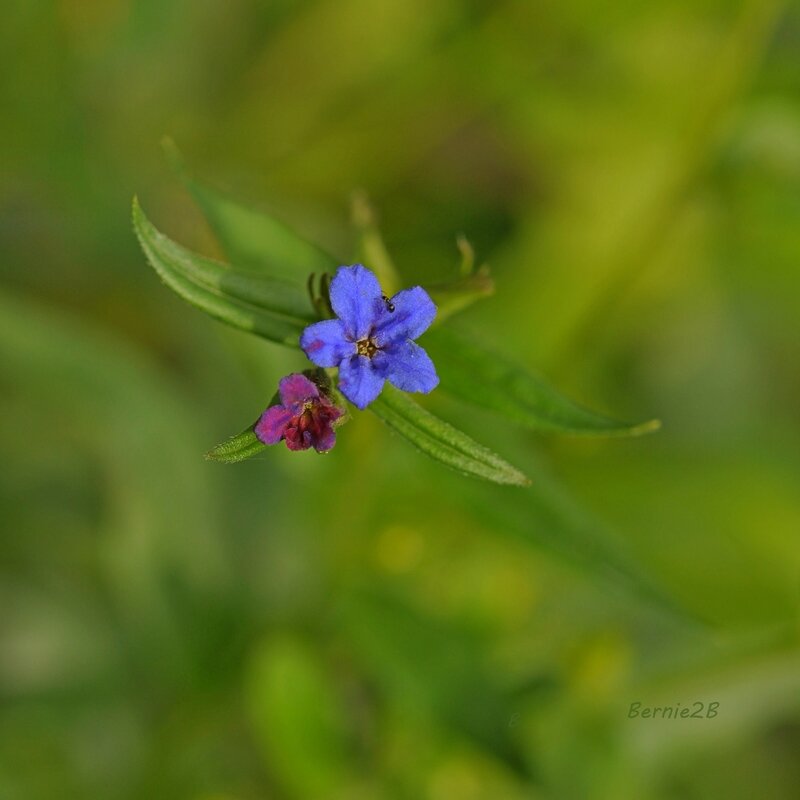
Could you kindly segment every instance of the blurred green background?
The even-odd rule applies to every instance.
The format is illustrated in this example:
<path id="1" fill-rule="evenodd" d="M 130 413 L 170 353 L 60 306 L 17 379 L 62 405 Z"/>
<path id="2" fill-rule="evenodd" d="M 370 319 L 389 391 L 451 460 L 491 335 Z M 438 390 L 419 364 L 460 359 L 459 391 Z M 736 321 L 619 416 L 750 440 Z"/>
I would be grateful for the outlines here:
<path id="1" fill-rule="evenodd" d="M 0 799 L 89 798 L 515 800 L 519 798 L 797 798 L 800 775 L 800 7 L 767 0 L 636 0 L 626 3 L 424 0 L 9 0 L 0 28 Z M 540 437 L 436 394 L 426 403 L 534 476 L 530 491 L 478 484 L 423 458 L 368 414 L 357 415 L 327 458 L 275 449 L 236 467 L 204 462 L 201 454 L 257 417 L 283 374 L 302 365 L 300 355 L 222 327 L 173 296 L 148 267 L 130 228 L 130 199 L 137 192 L 159 228 L 197 251 L 220 256 L 210 231 L 165 163 L 158 142 L 171 134 L 203 180 L 285 219 L 349 263 L 353 250 L 348 208 L 353 190 L 365 189 L 379 211 L 387 244 L 408 283 L 442 281 L 457 265 L 456 236 L 464 232 L 495 273 L 497 294 L 464 314 L 462 321 L 581 401 L 625 419 L 662 418 L 663 431 L 633 441 Z M 632 704 L 720 703 L 714 719 L 628 719 Z M 658 585 L 669 604 L 656 603 L 629 573 Z"/>

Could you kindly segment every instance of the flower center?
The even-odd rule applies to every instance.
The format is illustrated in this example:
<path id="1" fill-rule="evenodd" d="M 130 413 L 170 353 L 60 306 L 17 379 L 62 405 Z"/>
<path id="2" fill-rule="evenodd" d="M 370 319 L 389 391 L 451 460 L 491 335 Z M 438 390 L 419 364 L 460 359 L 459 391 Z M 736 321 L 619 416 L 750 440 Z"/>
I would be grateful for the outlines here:
<path id="1" fill-rule="evenodd" d="M 379 349 L 372 338 L 368 338 L 357 341 L 357 354 L 366 356 L 371 359 Z"/>

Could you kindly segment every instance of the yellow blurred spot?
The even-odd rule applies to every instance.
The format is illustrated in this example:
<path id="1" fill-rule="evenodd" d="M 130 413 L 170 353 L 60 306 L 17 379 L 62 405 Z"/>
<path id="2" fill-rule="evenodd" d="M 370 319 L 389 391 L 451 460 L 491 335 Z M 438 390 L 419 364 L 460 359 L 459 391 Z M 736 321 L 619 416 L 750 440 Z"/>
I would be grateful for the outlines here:
<path id="1" fill-rule="evenodd" d="M 195 800 L 240 800 L 236 796 L 224 793 L 213 793 L 211 794 L 201 794 L 196 796 Z"/>
<path id="2" fill-rule="evenodd" d="M 536 795 L 531 794 L 529 787 L 523 792 L 506 766 L 481 752 L 471 750 L 450 755 L 433 769 L 429 779 L 427 796 L 432 800 L 521 800 L 534 800 Z"/>
<path id="3" fill-rule="evenodd" d="M 387 571 L 395 573 L 407 572 L 419 563 L 424 547 L 424 539 L 418 530 L 409 527 L 398 525 L 392 525 L 381 532 L 376 541 L 375 548 L 375 554 L 378 564 Z"/>
<path id="4" fill-rule="evenodd" d="M 515 565 L 505 564 L 493 571 L 489 580 L 490 605 L 499 617 L 509 624 L 518 624 L 528 619 L 537 601 L 537 589 L 529 572 Z"/>
<path id="5" fill-rule="evenodd" d="M 60 0 L 57 7 L 60 20 L 68 34 L 74 39 L 77 46 L 86 51 L 95 51 L 107 47 L 113 31 L 125 22 L 131 11 L 131 0 Z"/>
<path id="6" fill-rule="evenodd" d="M 462 800 L 476 800 L 483 796 L 482 782 L 480 777 L 467 761 L 460 759 L 453 759 L 441 765 L 432 775 L 429 788 L 431 800 L 451 800 L 455 798 Z"/>
<path id="7" fill-rule="evenodd" d="M 588 643 L 578 656 L 572 675 L 575 689 L 582 696 L 602 701 L 615 695 L 629 669 L 631 658 L 630 645 L 620 636 L 608 635 Z"/>

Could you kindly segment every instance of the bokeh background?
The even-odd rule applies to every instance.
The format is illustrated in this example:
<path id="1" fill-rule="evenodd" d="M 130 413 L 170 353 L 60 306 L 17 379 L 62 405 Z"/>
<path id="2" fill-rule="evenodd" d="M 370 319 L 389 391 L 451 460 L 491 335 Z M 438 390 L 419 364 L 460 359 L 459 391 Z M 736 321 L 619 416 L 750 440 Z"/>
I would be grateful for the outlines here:
<path id="1" fill-rule="evenodd" d="M 800 7 L 770 0 L 559 1 L 417 0 L 6 0 L 0 30 L 0 793 L 3 800 L 94 798 L 515 800 L 519 798 L 797 798 L 800 774 Z M 535 478 L 530 491 L 479 485 L 423 458 L 368 414 L 357 415 L 327 458 L 275 449 L 235 467 L 204 462 L 202 453 L 255 419 L 300 355 L 222 327 L 173 296 L 149 269 L 130 229 L 130 200 L 136 192 L 158 227 L 197 251 L 220 256 L 210 231 L 165 162 L 158 142 L 172 135 L 199 176 L 241 200 L 275 213 L 349 262 L 354 250 L 348 208 L 353 190 L 369 192 L 394 259 L 409 283 L 444 280 L 457 266 L 456 236 L 465 233 L 496 278 L 497 294 L 464 314 L 462 322 L 584 403 L 625 419 L 662 418 L 662 432 L 630 441 L 539 436 L 435 394 L 426 404 L 501 453 Z M 632 702 L 650 706 L 720 703 L 714 719 L 628 719 Z M 620 558 L 670 600 L 661 604 L 614 568 Z"/>

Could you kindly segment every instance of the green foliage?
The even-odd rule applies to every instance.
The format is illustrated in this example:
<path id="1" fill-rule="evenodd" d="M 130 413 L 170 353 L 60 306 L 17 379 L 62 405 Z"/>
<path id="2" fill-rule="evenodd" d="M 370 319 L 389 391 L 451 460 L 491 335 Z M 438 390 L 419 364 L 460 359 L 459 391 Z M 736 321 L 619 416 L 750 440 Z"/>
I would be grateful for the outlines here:
<path id="1" fill-rule="evenodd" d="M 263 451 L 267 447 L 257 437 L 252 426 L 246 430 L 211 449 L 206 455 L 207 459 L 224 463 L 236 463 L 249 458 Z"/>
<path id="2" fill-rule="evenodd" d="M 193 304 L 236 327 L 285 344 L 297 343 L 294 331 L 285 334 L 275 314 L 293 314 L 298 321 L 309 309 L 300 292 L 274 279 L 278 274 L 309 285 L 315 269 L 331 270 L 336 262 L 271 216 L 248 209 L 190 177 L 173 140 L 164 141 L 169 161 L 203 211 L 230 258 L 256 266 L 265 278 L 221 265 L 190 253 L 157 231 L 134 201 L 134 225 L 148 258 L 167 284 Z M 656 422 L 628 426 L 577 406 L 519 365 L 462 336 L 440 328 L 425 337 L 439 366 L 442 387 L 461 399 L 489 409 L 534 429 L 592 435 L 638 435 L 658 428 Z M 408 439 L 419 451 L 466 475 L 499 483 L 525 486 L 529 480 L 485 447 L 389 389 L 385 402 L 374 404 L 371 410 L 396 432 Z M 486 267 L 474 272 L 474 254 L 466 239 L 458 241 L 462 254 L 461 277 L 430 290 L 439 307 L 438 323 L 495 291 Z M 353 214 L 359 237 L 359 257 L 376 269 L 387 292 L 396 292 L 398 276 L 376 224 L 374 214 L 364 195 L 355 196 Z M 261 451 L 245 433 L 210 451 L 208 458 L 230 462 L 242 460 Z"/>
<path id="3" fill-rule="evenodd" d="M 525 486 L 531 483 L 523 474 L 492 452 L 449 424 L 439 419 L 422 407 L 406 394 L 388 385 L 371 407 L 375 414 L 393 430 L 407 439 L 420 451 L 464 474 L 502 484 Z"/>
<path id="4" fill-rule="evenodd" d="M 800 105 L 795 5 L 767 0 L 624 3 L 425 2 L 421 0 L 277 2 L 19 2 L 4 3 L 0 40 L 0 153 L 0 599 L 0 796 L 5 800 L 315 800 L 537 800 L 565 798 L 588 800 L 796 800 L 800 782 L 799 495 Z M 372 228 L 370 259 L 390 253 L 403 280 L 437 293 L 442 331 L 542 374 L 567 395 L 624 420 L 664 419 L 658 437 L 536 435 L 550 407 L 521 396 L 497 412 L 458 397 L 452 379 L 422 405 L 503 455 L 533 480 L 525 490 L 469 479 L 408 447 L 373 415 L 357 413 L 330 456 L 302 458 L 279 447 L 225 470 L 201 454 L 257 417 L 275 389 L 275 378 L 307 365 L 298 350 L 248 335 L 180 305 L 146 267 L 124 209 L 135 191 L 157 227 L 188 249 L 305 292 L 305 277 L 357 259 L 361 244 L 348 238 L 346 204 L 356 188 L 366 188 L 380 213 L 382 237 Z M 211 229 L 165 169 L 157 141 L 172 131 L 203 176 L 210 220 L 224 197 L 250 198 L 336 256 L 295 258 L 291 228 L 279 262 L 268 263 L 278 234 L 234 200 Z M 720 701 L 716 719 L 627 719 L 636 701 L 652 707 Z M 496 292 L 444 319 L 486 261 Z M 210 273 L 188 273 L 188 288 L 220 298 Z M 463 230 L 475 247 L 459 269 L 453 243 Z M 224 226 L 236 231 L 218 254 Z M 420 343 L 438 349 L 435 328 Z"/>
<path id="5" fill-rule="evenodd" d="M 437 306 L 437 317 L 434 324 L 438 326 L 450 317 L 464 310 L 477 301 L 491 296 L 494 292 L 494 283 L 487 269 L 447 283 L 427 287 L 429 293 Z"/>
<path id="6" fill-rule="evenodd" d="M 133 200 L 134 227 L 142 247 L 150 263 L 165 283 L 188 302 L 212 316 L 238 329 L 256 334 L 274 342 L 295 346 L 305 323 L 312 319 L 308 299 L 304 303 L 302 293 L 293 286 L 224 266 L 192 253 L 173 242 L 153 226 L 145 216 L 137 200 Z"/>
<path id="7" fill-rule="evenodd" d="M 321 654 L 302 641 L 285 636 L 267 642 L 256 652 L 250 662 L 245 701 L 267 763 L 284 786 L 297 798 L 331 797 L 348 777 L 347 741 L 343 727 L 344 710 Z"/>
<path id="8" fill-rule="evenodd" d="M 443 327 L 434 330 L 425 338 L 425 345 L 437 366 L 443 389 L 465 401 L 501 414 L 508 419 L 536 430 L 583 435 L 625 436 L 642 434 L 658 429 L 659 423 L 655 421 L 633 425 L 618 422 L 585 409 L 559 394 L 543 380 L 499 352 L 493 351 L 477 341 L 475 337 Z"/>
<path id="9" fill-rule="evenodd" d="M 203 212 L 218 237 L 223 248 L 234 263 L 304 286 L 310 273 L 329 271 L 339 265 L 335 259 L 301 237 L 273 216 L 249 208 L 191 177 L 184 163 L 183 157 L 173 141 L 167 138 L 162 143 L 169 162 Z"/>

